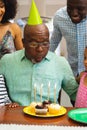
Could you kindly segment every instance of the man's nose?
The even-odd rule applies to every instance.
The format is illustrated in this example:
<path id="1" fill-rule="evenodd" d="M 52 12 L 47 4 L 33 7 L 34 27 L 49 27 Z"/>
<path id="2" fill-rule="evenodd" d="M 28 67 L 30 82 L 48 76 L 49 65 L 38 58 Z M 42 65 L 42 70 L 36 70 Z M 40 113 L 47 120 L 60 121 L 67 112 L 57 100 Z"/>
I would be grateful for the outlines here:
<path id="1" fill-rule="evenodd" d="M 38 45 L 37 49 L 36 47 L 37 51 L 43 51 L 43 49 L 41 45 Z"/>
<path id="2" fill-rule="evenodd" d="M 73 9 L 72 12 L 72 14 L 74 17 L 78 16 L 78 9 Z"/>

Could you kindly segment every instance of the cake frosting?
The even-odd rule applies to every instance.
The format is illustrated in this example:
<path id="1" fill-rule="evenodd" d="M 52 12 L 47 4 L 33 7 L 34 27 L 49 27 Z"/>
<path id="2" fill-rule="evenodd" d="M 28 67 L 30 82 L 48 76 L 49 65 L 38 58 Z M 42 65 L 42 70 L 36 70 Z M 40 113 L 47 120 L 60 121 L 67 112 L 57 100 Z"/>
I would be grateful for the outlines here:
<path id="1" fill-rule="evenodd" d="M 58 114 L 59 111 L 61 106 L 58 104 L 52 103 L 48 106 L 49 114 Z"/>
<path id="2" fill-rule="evenodd" d="M 39 105 L 36 105 L 35 108 L 35 113 L 38 114 L 43 114 L 41 115 L 46 114 L 47 114 L 48 108 L 43 106 L 43 104 Z"/>
<path id="3" fill-rule="evenodd" d="M 30 110 L 33 114 L 35 111 L 35 106 L 38 104 L 36 102 L 32 102 L 29 106 L 30 106 Z"/>

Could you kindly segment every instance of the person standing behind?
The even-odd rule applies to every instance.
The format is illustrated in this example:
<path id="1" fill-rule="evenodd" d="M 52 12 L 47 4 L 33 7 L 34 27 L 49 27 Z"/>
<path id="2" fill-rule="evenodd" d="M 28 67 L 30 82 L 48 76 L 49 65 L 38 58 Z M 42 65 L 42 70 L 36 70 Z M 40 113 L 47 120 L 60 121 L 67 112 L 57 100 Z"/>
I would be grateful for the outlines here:
<path id="1" fill-rule="evenodd" d="M 84 53 L 84 61 L 85 71 L 81 72 L 77 79 L 76 79 L 79 84 L 79 86 L 76 98 L 75 107 L 87 107 L 87 48 L 86 46 Z"/>
<path id="2" fill-rule="evenodd" d="M 72 101 L 75 101 L 75 98 L 78 86 L 75 79 L 70 66 L 66 59 L 63 57 L 59 57 L 54 53 L 49 51 L 49 45 L 50 47 L 49 38 L 49 32 L 47 26 L 43 24 L 41 19 L 38 15 L 34 1 L 35 0 L 32 0 L 32 4 L 28 21 L 24 28 L 24 37 L 23 39 L 24 49 L 15 52 L 4 56 L 2 58 L 0 61 L 0 74 L 3 74 L 5 77 L 9 94 L 10 97 L 13 102 L 16 102 L 20 104 L 18 105 L 26 106 L 30 104 L 30 103 L 34 101 L 38 102 L 41 101 L 48 100 L 48 97 L 53 103 L 55 98 L 55 102 L 58 102 L 59 95 L 59 91 L 60 91 L 62 87 L 67 93 Z M 48 92 L 48 85 L 49 87 L 49 95 Z"/>
<path id="3" fill-rule="evenodd" d="M 0 0 L 0 56 L 1 58 L 4 54 L 13 52 L 17 50 L 19 50 L 23 48 L 22 39 L 22 33 L 20 27 L 15 23 L 11 23 L 10 21 L 12 18 L 13 20 L 15 16 L 17 11 L 17 0 Z"/>
<path id="4" fill-rule="evenodd" d="M 50 41 L 50 50 L 54 52 L 57 47 L 63 36 L 65 38 L 67 47 L 68 54 L 68 58 L 67 58 L 72 69 L 75 76 L 80 73 L 80 72 L 84 70 L 84 66 L 82 60 L 83 62 L 83 55 L 85 46 L 87 43 L 87 0 L 67 0 L 67 6 L 59 9 L 56 13 L 53 19 L 53 32 Z"/>

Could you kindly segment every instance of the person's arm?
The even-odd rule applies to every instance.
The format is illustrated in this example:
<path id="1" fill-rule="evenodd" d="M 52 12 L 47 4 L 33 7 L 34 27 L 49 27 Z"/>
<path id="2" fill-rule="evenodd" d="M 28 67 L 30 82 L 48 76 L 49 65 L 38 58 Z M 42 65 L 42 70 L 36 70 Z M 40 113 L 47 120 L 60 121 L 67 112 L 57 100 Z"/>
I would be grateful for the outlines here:
<path id="1" fill-rule="evenodd" d="M 77 90 L 79 85 L 78 84 L 76 81 L 70 66 L 68 62 L 68 61 L 65 60 L 63 63 L 63 68 L 62 68 L 64 75 L 63 83 L 62 86 L 65 91 L 69 96 L 72 104 L 74 105 L 74 104 L 76 97 Z"/>
<path id="2" fill-rule="evenodd" d="M 84 73 L 84 71 L 82 72 L 74 78 L 76 79 L 76 80 L 79 85 L 80 81 L 80 80 L 82 76 Z"/>
<path id="3" fill-rule="evenodd" d="M 80 75 L 77 75 L 75 78 L 78 84 L 79 84 L 80 80 Z"/>
<path id="4" fill-rule="evenodd" d="M 57 15 L 55 15 L 53 21 L 53 30 L 50 40 L 50 51 L 53 51 L 54 52 L 58 46 L 62 38 L 62 36 L 61 32 L 58 27 L 58 23 L 57 25 L 58 18 Z"/>
<path id="5" fill-rule="evenodd" d="M 16 50 L 18 50 L 23 49 L 22 36 L 22 32 L 20 27 L 15 23 L 12 24 L 12 30 L 13 28 L 15 38 L 14 39 L 14 43 Z"/>
<path id="6" fill-rule="evenodd" d="M 2 69 L 1 69 L 2 71 L 0 71 L 0 105 L 5 105 L 12 108 L 18 107 L 19 105 L 18 103 L 14 102 L 10 99 L 10 97 L 9 97 L 9 92 L 8 92 L 7 85 L 6 85 L 6 81 L 4 75 L 2 75 L 2 73 L 5 74 L 3 73 L 4 72 L 3 70 L 5 70 L 5 69 L 3 69 L 3 67 L 1 67 Z M 1 63 L 0 64 L 2 66 L 2 64 L 3 62 L 0 61 Z"/>

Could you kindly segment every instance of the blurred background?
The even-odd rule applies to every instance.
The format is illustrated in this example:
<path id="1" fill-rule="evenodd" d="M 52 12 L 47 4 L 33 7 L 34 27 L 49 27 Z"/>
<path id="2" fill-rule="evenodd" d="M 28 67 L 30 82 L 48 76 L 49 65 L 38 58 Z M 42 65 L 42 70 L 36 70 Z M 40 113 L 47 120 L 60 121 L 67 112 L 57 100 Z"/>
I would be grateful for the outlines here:
<path id="1" fill-rule="evenodd" d="M 66 0 L 35 0 L 35 2 L 39 11 L 41 16 L 48 17 L 53 17 L 54 14 L 56 10 L 65 5 L 66 4 Z M 16 18 L 19 19 L 17 18 L 27 17 L 29 15 L 29 11 L 31 4 L 31 0 L 17 0 L 19 5 L 18 12 Z"/>

